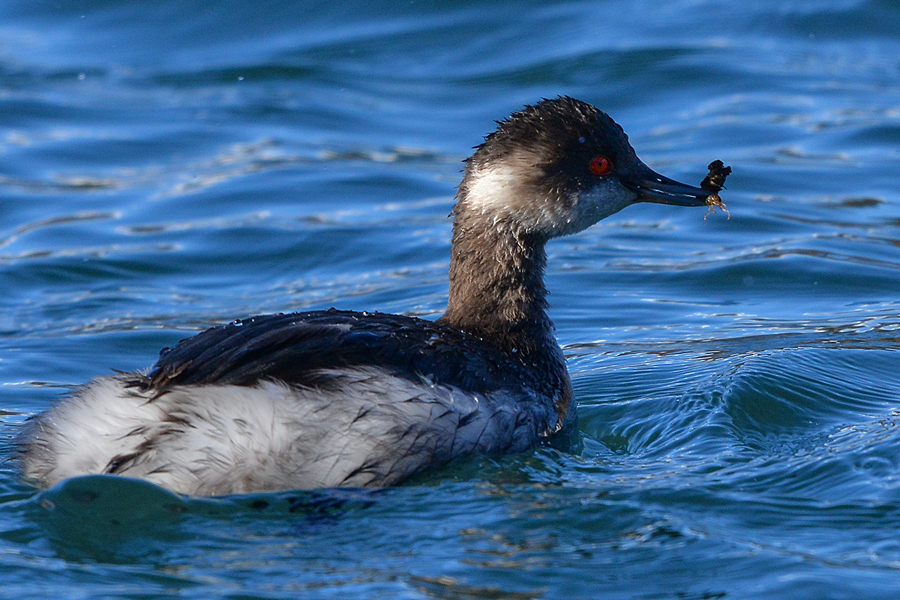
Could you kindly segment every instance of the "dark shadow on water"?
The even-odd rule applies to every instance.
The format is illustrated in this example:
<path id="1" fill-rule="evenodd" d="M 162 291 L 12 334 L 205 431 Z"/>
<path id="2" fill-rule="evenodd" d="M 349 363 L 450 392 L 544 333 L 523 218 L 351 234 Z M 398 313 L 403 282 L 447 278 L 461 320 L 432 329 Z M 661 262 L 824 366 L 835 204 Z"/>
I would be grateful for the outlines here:
<path id="1" fill-rule="evenodd" d="M 44 532 L 54 555 L 67 560 L 121 564 L 156 560 L 176 553 L 179 544 L 192 545 L 200 532 L 209 535 L 212 520 L 227 520 L 230 524 L 252 519 L 271 532 L 272 520 L 284 520 L 283 526 L 285 534 L 301 536 L 338 523 L 342 516 L 376 505 L 380 490 L 338 489 L 260 493 L 222 497 L 196 498 L 179 495 L 146 481 L 113 475 L 90 475 L 68 479 L 17 504 L 23 517 Z"/>

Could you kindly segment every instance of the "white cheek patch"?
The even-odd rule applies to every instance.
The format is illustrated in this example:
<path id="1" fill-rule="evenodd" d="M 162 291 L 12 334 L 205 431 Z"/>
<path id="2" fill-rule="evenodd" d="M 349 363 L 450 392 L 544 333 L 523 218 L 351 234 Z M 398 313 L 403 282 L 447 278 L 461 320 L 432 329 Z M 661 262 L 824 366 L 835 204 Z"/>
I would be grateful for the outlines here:
<path id="1" fill-rule="evenodd" d="M 551 237 L 561 236 L 576 233 L 621 210 L 635 201 L 638 195 L 624 187 L 616 178 L 598 179 L 590 189 L 578 192 L 563 200 L 551 194 L 543 197 L 540 183 L 536 181 L 538 158 L 525 154 L 505 158 L 500 164 L 473 171 L 467 177 L 464 200 L 466 206 L 472 213 L 486 216 L 497 223 L 510 221 L 523 230 L 541 232 Z"/>
<path id="2" fill-rule="evenodd" d="M 469 181 L 467 198 L 469 207 L 480 214 L 497 213 L 505 214 L 511 211 L 516 200 L 521 185 L 515 173 L 509 169 L 497 168 L 491 168 L 477 172 Z"/>

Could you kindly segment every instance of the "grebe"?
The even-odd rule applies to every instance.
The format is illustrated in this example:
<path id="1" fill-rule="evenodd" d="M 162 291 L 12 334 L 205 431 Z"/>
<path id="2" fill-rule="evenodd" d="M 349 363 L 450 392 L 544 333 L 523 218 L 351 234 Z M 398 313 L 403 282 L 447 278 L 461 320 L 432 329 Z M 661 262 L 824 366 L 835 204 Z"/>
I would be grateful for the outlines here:
<path id="1" fill-rule="evenodd" d="M 332 310 L 258 316 L 215 327 L 163 350 L 150 372 L 119 373 L 94 379 L 30 421 L 20 440 L 23 477 L 40 486 L 51 486 L 71 476 L 108 473 L 140 478 L 186 495 L 211 495 L 342 486 L 389 486 L 466 454 L 522 452 L 575 426 L 575 409 L 569 375 L 548 314 L 544 281 L 545 243 L 552 238 L 576 233 L 632 204 L 650 202 L 686 206 L 705 206 L 709 191 L 673 181 L 654 172 L 638 158 L 622 128 L 595 106 L 564 96 L 528 106 L 501 122 L 466 162 L 454 209 L 448 307 L 436 322 L 398 315 Z"/>

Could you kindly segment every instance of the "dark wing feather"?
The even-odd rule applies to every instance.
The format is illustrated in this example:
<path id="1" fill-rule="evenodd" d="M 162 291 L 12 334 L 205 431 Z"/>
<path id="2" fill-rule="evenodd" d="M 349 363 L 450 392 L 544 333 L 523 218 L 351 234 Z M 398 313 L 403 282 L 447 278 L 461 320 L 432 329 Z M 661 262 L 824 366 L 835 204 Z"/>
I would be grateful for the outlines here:
<path id="1" fill-rule="evenodd" d="M 225 384 L 250 385 L 262 379 L 276 379 L 295 385 L 326 386 L 329 380 L 322 370 L 371 365 L 386 369 L 396 375 L 416 380 L 425 377 L 438 384 L 452 385 L 475 392 L 488 392 L 509 383 L 510 374 L 521 372 L 521 365 L 512 365 L 506 356 L 473 336 L 419 318 L 377 313 L 361 313 L 333 310 L 258 316 L 213 328 L 178 343 L 175 347 L 163 350 L 159 360 L 147 378 L 137 385 L 162 393 L 174 385 Z"/>

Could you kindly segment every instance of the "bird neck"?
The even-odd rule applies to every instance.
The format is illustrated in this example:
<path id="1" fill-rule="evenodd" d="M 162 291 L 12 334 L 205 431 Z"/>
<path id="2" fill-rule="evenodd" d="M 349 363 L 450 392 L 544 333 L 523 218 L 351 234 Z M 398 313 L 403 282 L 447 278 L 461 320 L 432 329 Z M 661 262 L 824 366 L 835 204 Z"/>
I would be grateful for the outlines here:
<path id="1" fill-rule="evenodd" d="M 474 211 L 468 210 L 461 201 L 454 210 L 453 236 L 449 276 L 450 284 L 447 312 L 439 319 L 442 323 L 477 336 L 510 354 L 518 354 L 523 360 L 538 359 L 560 353 L 553 334 L 553 326 L 547 314 L 547 293 L 543 279 L 546 257 L 544 239 L 522 231 L 504 222 L 498 222 Z"/>

